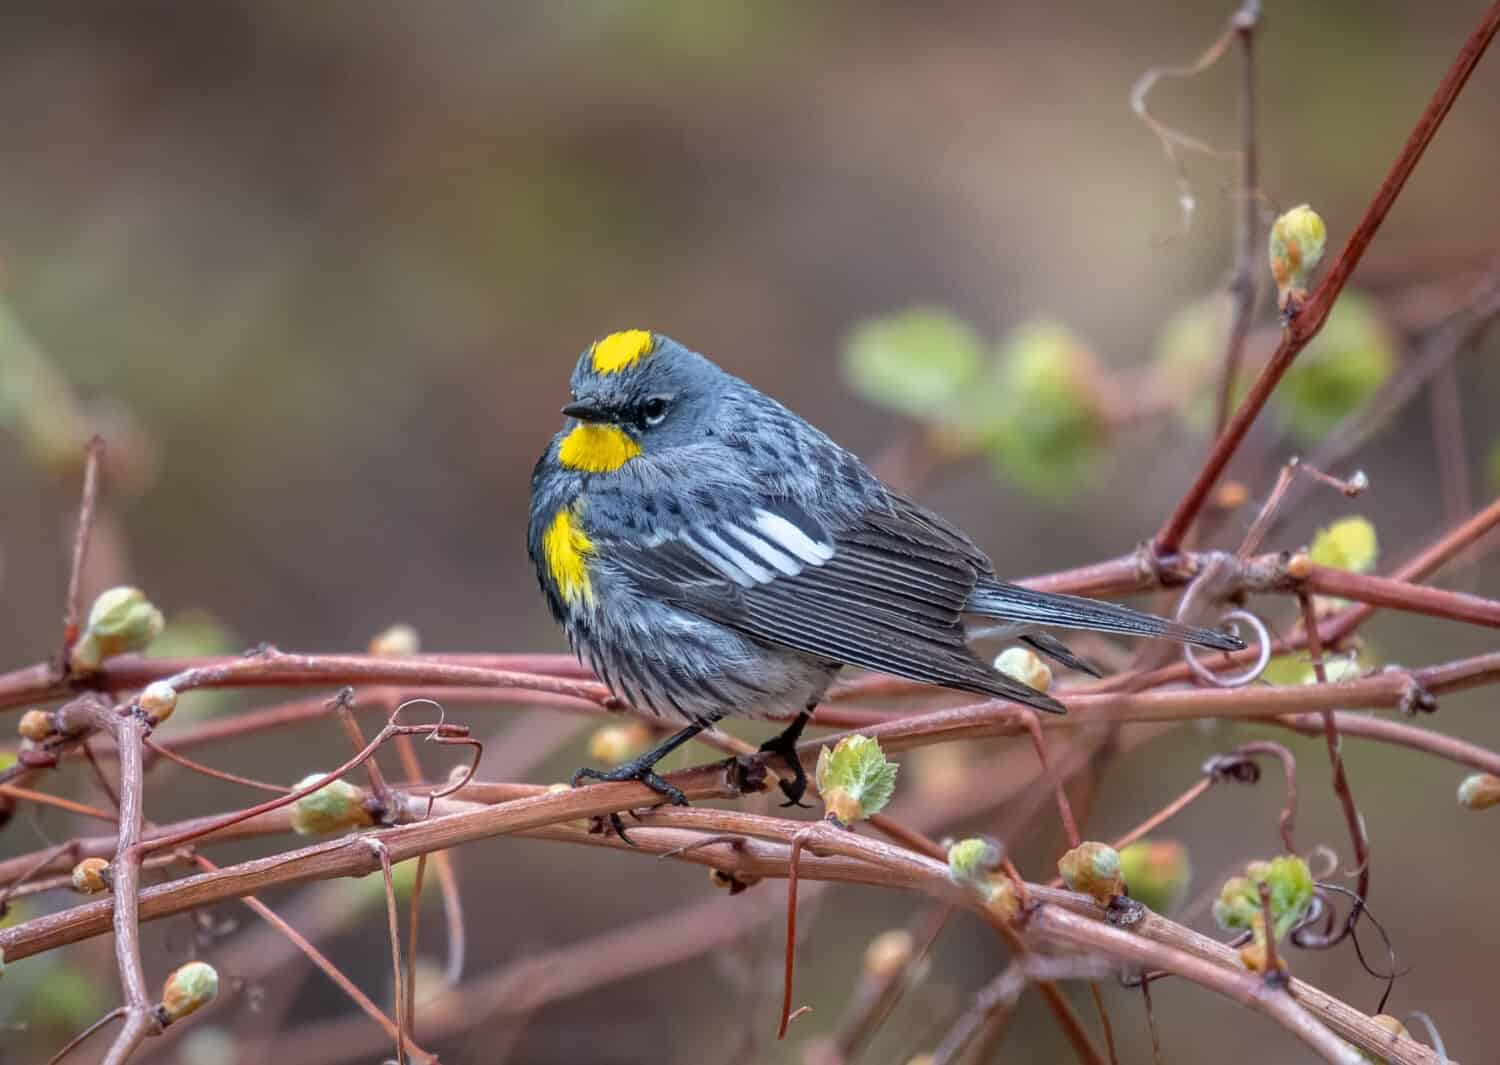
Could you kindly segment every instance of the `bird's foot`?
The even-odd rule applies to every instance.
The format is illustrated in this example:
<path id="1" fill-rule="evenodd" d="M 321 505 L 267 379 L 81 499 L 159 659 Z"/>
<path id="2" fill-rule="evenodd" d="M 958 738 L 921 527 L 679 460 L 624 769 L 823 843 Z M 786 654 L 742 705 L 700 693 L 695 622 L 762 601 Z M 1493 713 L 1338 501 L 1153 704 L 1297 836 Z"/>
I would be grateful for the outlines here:
<path id="1" fill-rule="evenodd" d="M 761 745 L 759 749 L 761 753 L 779 756 L 793 775 L 791 780 L 781 779 L 779 785 L 788 800 L 782 806 L 807 808 L 808 804 L 801 802 L 807 788 L 807 774 L 797 754 L 797 743 L 811 714 L 805 712 L 800 714 L 786 730 Z"/>
<path id="2" fill-rule="evenodd" d="M 650 758 L 651 751 L 647 754 L 609 770 L 602 771 L 589 768 L 582 768 L 576 771 L 571 780 L 572 786 L 577 787 L 581 781 L 616 782 L 638 781 L 661 795 L 671 805 L 684 806 L 690 805 L 683 792 L 654 771 L 655 759 Z M 634 842 L 627 833 L 619 812 L 611 812 L 608 816 L 610 825 L 621 840 L 633 846 Z"/>

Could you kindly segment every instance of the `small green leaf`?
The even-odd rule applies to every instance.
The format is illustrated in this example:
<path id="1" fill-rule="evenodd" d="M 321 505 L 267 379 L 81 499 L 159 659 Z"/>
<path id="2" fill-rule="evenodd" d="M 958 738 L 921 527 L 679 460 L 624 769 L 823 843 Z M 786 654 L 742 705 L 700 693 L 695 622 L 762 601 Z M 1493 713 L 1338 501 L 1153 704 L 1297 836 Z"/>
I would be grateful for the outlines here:
<path id="1" fill-rule="evenodd" d="M 1213 908 L 1214 918 L 1226 931 L 1258 930 L 1262 909 L 1258 886 L 1263 882 L 1269 886 L 1273 936 L 1278 940 L 1284 938 L 1305 916 L 1312 902 L 1315 885 L 1306 862 L 1298 856 L 1284 855 L 1268 861 L 1253 861 L 1246 866 L 1246 875 L 1226 881 Z"/>
<path id="2" fill-rule="evenodd" d="M 1312 561 L 1322 565 L 1357 573 L 1370 572 L 1378 558 L 1378 539 L 1374 525 L 1367 519 L 1358 515 L 1340 519 L 1318 531 L 1314 538 L 1309 554 Z"/>
<path id="3" fill-rule="evenodd" d="M 860 394 L 878 404 L 923 421 L 942 421 L 955 419 L 967 393 L 978 380 L 983 362 L 981 338 L 969 325 L 950 312 L 936 308 L 920 307 L 862 323 L 854 329 L 845 347 L 844 367 L 851 386 Z"/>
<path id="4" fill-rule="evenodd" d="M 876 739 L 857 734 L 842 738 L 833 749 L 825 747 L 820 751 L 816 774 L 818 788 L 829 811 L 846 824 L 872 816 L 886 805 L 893 794 L 898 766 L 887 760 Z"/>

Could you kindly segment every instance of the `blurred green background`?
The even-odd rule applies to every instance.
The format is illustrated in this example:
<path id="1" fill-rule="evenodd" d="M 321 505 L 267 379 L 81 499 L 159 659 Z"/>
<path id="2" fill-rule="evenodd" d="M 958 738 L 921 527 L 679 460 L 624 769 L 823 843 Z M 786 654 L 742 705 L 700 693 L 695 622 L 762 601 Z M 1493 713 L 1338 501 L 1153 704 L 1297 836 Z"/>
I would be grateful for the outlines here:
<path id="1" fill-rule="evenodd" d="M 0 295 L 6 311 L 0 389 L 57 372 L 115 445 L 99 574 L 145 586 L 190 647 L 356 650 L 391 621 L 413 623 L 430 650 L 561 650 L 524 555 L 529 470 L 553 431 L 576 354 L 599 334 L 636 325 L 671 334 L 784 400 L 850 448 L 873 459 L 914 439 L 914 423 L 862 397 L 840 367 L 857 325 L 912 305 L 948 308 L 989 350 L 1038 315 L 1064 321 L 1105 372 L 1127 375 L 1154 365 L 1167 319 L 1223 285 L 1236 203 L 1232 161 L 1187 159 L 1200 210 L 1182 234 L 1173 167 L 1127 105 L 1131 84 L 1148 66 L 1187 62 L 1219 32 L 1232 5 L 1186 2 L 700 4 L 689 0 L 495 3 L 209 2 L 0 5 Z M 452 1062 L 792 1061 L 836 1023 L 870 937 L 911 917 L 910 898 L 838 888 L 800 951 L 797 997 L 817 1009 L 773 1043 L 780 931 L 774 919 L 739 950 L 702 957 L 437 1044 Z M 1483 3 L 1347 2 L 1270 4 L 1258 41 L 1264 198 L 1269 212 L 1310 201 L 1340 247 Z M 1413 971 L 1398 984 L 1390 1009 L 1431 1012 L 1459 1061 L 1491 1056 L 1495 819 L 1456 810 L 1454 766 L 1350 742 L 1350 773 L 1373 834 L 1375 908 Z M 1163 416 L 1114 435 L 1086 484 L 1050 495 L 981 461 L 955 463 L 920 489 L 1017 576 L 1123 553 L 1151 534 L 1206 450 L 1203 425 Z M 1355 278 L 1385 317 L 1392 349 L 1466 291 L 1500 246 L 1500 67 L 1492 56 L 1467 89 Z M 479 972 L 707 895 L 700 871 L 579 849 L 497 840 L 457 856 L 470 912 L 470 968 Z M 0 427 L 0 642 L 8 669 L 52 652 L 76 491 L 62 402 L 36 405 L 30 425 L 12 406 Z M 1353 460 L 1375 485 L 1359 503 L 1312 492 L 1271 547 L 1297 547 L 1319 526 L 1356 509 L 1375 520 L 1389 564 L 1448 523 L 1429 404 L 1421 397 Z M 899 1062 L 934 1043 L 959 1005 L 1003 964 L 992 937 L 965 922 L 940 939 L 928 978 L 887 1026 L 865 1060 Z M 1191 782 L 1202 759 L 1257 729 L 1184 729 L 1113 762 L 1092 815 L 1093 836 L 1114 835 Z M 1164 983 L 1153 993 L 1166 1060 L 1303 1060 L 1274 1026 L 1191 987 Z M 1174 825 L 1207 889 L 1237 862 L 1274 849 L 1278 787 L 1217 792 Z M 350 1011 L 321 977 L 310 976 L 289 1012 L 256 1013 L 263 989 L 226 971 L 226 998 L 201 1024 L 223 1031 L 159 1049 L 160 1060 L 233 1063 L 232 1040 Z M 105 943 L 65 951 L 35 993 L 61 1002 L 64 978 L 95 999 L 61 1022 L 38 1019 L 0 1047 L 3 1061 L 32 1061 L 116 995 Z M 1237 144 L 1236 57 L 1199 79 L 1158 86 L 1156 113 L 1220 146 Z M 1469 495 L 1483 502 L 1499 384 L 1495 341 L 1458 362 Z M 330 725 L 214 752 L 219 762 L 288 781 L 343 757 Z M 1386 660 L 1418 664 L 1492 648 L 1487 633 L 1382 616 L 1369 632 Z M 1302 741 L 1301 839 L 1346 848 L 1320 745 Z M 377 999 L 389 994 L 378 910 L 332 941 L 335 955 Z M 159 821 L 243 801 L 243 794 L 162 770 L 147 809 Z M 1348 951 L 1293 958 L 1296 971 L 1370 1011 L 1380 991 Z M 1235 470 L 1258 500 L 1298 443 L 1270 417 Z M 1067 1051 L 1031 998 L 1005 1043 L 1006 1060 L 1060 1061 Z M 1490 694 L 1449 698 L 1432 727 L 1500 743 Z M 1137 994 L 1110 990 L 1122 1062 L 1151 1061 Z M 152 973 L 185 958 L 195 937 L 187 923 L 151 928 Z M 1022 868 L 1043 877 L 1057 841 L 1050 826 L 1020 841 Z M 553 781 L 586 757 L 579 741 L 526 776 Z M 0 840 L 7 855 L 39 845 L 27 817 Z M 1457 575 L 1467 588 L 1500 594 L 1493 563 Z M 784 889 L 765 884 L 735 901 L 776 912 Z M 1254 506 L 1221 519 L 1219 543 L 1237 543 Z M 49 811 L 35 827 L 57 840 L 80 828 Z M 19 989 L 41 961 L 16 966 L 3 987 Z"/>

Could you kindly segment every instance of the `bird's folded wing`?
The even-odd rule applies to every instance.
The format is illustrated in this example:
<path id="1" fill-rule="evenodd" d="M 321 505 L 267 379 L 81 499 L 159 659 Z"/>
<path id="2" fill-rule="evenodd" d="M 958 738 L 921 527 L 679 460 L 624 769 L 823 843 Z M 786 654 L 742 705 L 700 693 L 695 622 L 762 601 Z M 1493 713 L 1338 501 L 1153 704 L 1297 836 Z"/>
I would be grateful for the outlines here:
<path id="1" fill-rule="evenodd" d="M 767 643 L 916 681 L 1010 699 L 1058 713 L 1062 708 L 1055 700 L 995 670 L 974 656 L 966 644 L 961 615 L 978 576 L 989 569 L 983 557 L 964 536 L 897 499 L 890 510 L 871 510 L 832 530 L 792 502 L 757 500 L 735 508 L 718 507 L 711 518 L 645 544 L 619 541 L 604 552 L 644 593 Z"/>

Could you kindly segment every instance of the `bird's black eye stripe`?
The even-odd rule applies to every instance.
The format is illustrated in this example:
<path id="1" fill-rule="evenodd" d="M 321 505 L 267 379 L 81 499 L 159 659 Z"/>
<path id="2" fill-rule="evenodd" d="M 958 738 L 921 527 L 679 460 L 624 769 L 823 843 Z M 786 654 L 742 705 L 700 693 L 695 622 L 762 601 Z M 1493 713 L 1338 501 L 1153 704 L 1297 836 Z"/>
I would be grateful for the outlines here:
<path id="1" fill-rule="evenodd" d="M 660 424 L 664 419 L 667 413 L 669 405 L 669 397 L 661 396 L 652 396 L 643 401 L 638 409 L 641 422 L 646 426 L 654 426 Z"/>

